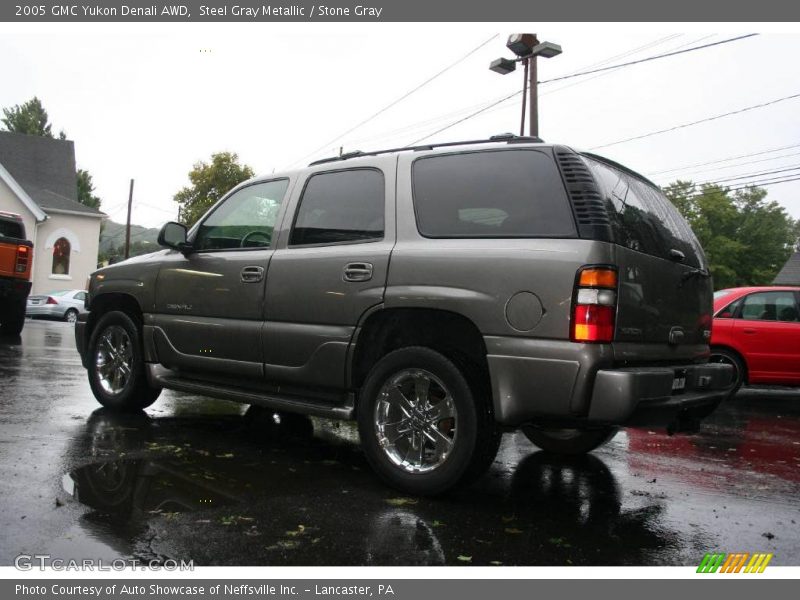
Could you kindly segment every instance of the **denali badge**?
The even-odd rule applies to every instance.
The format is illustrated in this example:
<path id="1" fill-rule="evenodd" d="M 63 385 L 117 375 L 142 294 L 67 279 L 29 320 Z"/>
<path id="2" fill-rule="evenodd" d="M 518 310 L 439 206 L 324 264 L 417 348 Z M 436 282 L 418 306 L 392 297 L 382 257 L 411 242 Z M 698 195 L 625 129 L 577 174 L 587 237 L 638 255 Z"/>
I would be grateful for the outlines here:
<path id="1" fill-rule="evenodd" d="M 166 307 L 169 310 L 183 310 L 188 311 L 192 310 L 192 305 L 184 304 L 167 304 Z"/>

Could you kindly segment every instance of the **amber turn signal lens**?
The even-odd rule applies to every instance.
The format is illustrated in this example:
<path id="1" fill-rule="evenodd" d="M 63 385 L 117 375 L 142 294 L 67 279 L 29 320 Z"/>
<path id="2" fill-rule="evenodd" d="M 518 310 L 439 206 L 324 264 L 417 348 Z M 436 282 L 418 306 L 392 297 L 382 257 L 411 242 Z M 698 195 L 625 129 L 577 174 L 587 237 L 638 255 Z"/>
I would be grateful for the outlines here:
<path id="1" fill-rule="evenodd" d="M 579 287 L 590 287 L 613 288 L 617 288 L 617 273 L 615 270 L 606 268 L 589 268 L 581 271 L 578 283 Z"/>

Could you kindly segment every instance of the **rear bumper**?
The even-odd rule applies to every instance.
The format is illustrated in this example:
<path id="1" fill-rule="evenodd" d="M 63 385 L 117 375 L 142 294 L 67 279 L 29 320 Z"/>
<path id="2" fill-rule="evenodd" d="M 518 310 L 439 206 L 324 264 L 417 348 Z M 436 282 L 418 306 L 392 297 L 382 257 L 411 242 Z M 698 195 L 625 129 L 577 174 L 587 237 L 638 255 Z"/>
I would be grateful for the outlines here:
<path id="1" fill-rule="evenodd" d="M 513 427 L 532 422 L 549 423 L 576 427 L 591 424 L 667 426 L 680 419 L 704 416 L 732 392 L 732 367 L 720 364 L 685 363 L 700 359 L 707 353 L 707 346 L 672 349 L 675 365 L 627 368 L 614 368 L 615 356 L 611 345 L 595 344 L 577 344 L 563 341 L 485 336 L 495 420 L 502 425 Z M 685 379 L 685 388 L 673 394 L 673 382 L 678 374 Z M 635 352 L 636 357 L 655 358 L 642 352 Z"/>
<path id="2" fill-rule="evenodd" d="M 42 304 L 34 305 L 28 304 L 26 308 L 26 316 L 36 317 L 38 316 L 45 317 L 62 318 L 68 308 L 57 304 Z"/>
<path id="3" fill-rule="evenodd" d="M 673 367 L 654 367 L 624 368 L 598 371 L 595 379 L 588 417 L 588 421 L 636 426 L 656 426 L 667 425 L 681 420 L 703 418 L 732 392 L 733 367 L 715 363 Z M 675 392 L 671 389 L 676 378 L 685 379 L 685 388 Z"/>

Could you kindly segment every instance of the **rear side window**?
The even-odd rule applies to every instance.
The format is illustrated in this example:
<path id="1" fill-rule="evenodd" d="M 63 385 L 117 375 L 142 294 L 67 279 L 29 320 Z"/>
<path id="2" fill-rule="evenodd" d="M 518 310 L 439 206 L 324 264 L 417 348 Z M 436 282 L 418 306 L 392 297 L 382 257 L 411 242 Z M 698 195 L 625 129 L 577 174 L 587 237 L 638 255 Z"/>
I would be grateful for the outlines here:
<path id="1" fill-rule="evenodd" d="M 21 240 L 25 238 L 24 228 L 22 224 L 15 220 L 8 220 L 0 217 L 0 236 L 17 239 Z"/>
<path id="2" fill-rule="evenodd" d="M 777 291 L 773 292 L 764 292 L 751 294 L 745 298 L 742 308 L 741 318 L 747 320 L 794 322 L 798 321 L 799 316 L 794 294 L 787 291 Z"/>
<path id="3" fill-rule="evenodd" d="M 564 187 L 553 159 L 545 153 L 534 150 L 502 150 L 464 153 L 426 157 L 415 161 L 412 170 L 413 198 L 419 232 L 424 236 L 434 238 L 489 238 L 576 237 L 576 230 Z"/>
<path id="4" fill-rule="evenodd" d="M 383 173 L 375 169 L 355 169 L 313 175 L 308 181 L 303 193 L 290 239 L 290 245 L 349 243 L 379 240 L 384 237 L 385 188 Z"/>
<path id="5" fill-rule="evenodd" d="M 703 254 L 699 243 L 688 224 L 660 190 L 632 175 L 603 162 L 584 156 L 600 186 L 611 222 L 615 242 L 630 249 L 670 260 L 670 251 L 674 249 L 683 253 L 686 257 L 684 263 L 699 268 L 704 267 Z"/>

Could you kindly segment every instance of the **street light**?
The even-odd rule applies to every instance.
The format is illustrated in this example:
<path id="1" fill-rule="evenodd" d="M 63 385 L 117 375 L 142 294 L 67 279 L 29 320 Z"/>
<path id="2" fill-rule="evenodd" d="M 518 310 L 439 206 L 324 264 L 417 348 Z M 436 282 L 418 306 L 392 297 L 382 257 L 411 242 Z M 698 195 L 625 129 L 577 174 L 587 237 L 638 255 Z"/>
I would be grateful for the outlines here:
<path id="1" fill-rule="evenodd" d="M 490 63 L 490 70 L 503 75 L 513 72 L 516 68 L 516 61 L 510 59 L 502 58 L 498 58 Z"/>
<path id="2" fill-rule="evenodd" d="M 522 33 L 509 35 L 506 46 L 518 57 L 513 59 L 498 58 L 490 63 L 490 70 L 500 74 L 505 75 L 515 70 L 517 62 L 522 62 L 524 66 L 521 123 L 519 135 L 524 136 L 524 132 L 526 105 L 528 98 L 528 85 L 530 85 L 530 119 L 529 132 L 532 137 L 538 137 L 538 96 L 537 73 L 537 57 L 551 58 L 562 53 L 561 45 L 550 42 L 539 42 L 536 34 Z"/>

